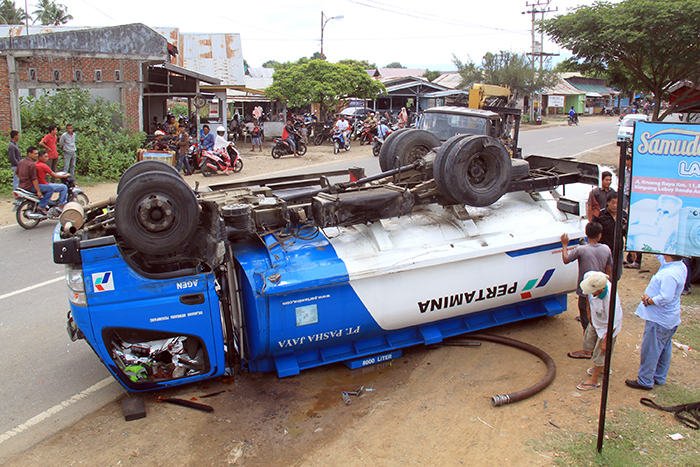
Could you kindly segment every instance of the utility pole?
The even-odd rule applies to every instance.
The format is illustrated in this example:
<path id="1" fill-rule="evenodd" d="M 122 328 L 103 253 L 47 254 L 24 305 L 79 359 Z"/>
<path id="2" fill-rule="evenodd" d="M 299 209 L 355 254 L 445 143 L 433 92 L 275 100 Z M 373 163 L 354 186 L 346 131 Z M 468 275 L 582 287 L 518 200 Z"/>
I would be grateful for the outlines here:
<path id="1" fill-rule="evenodd" d="M 540 42 L 536 42 L 536 28 L 537 14 L 541 14 L 541 19 L 544 19 L 544 14 L 558 11 L 558 8 L 552 9 L 548 7 L 552 0 L 538 0 L 534 3 L 526 1 L 526 7 L 531 8 L 521 14 L 531 14 L 532 29 L 531 32 L 532 42 L 531 47 L 532 65 L 533 71 L 536 67 L 537 56 L 539 59 L 539 72 L 541 73 L 543 69 L 544 56 L 551 56 L 556 54 L 546 53 L 543 50 L 543 31 L 540 35 Z M 531 95 L 530 112 L 530 120 L 534 121 L 535 117 L 534 110 L 535 99 Z M 539 108 L 541 114 L 541 93 L 535 91 Z"/>

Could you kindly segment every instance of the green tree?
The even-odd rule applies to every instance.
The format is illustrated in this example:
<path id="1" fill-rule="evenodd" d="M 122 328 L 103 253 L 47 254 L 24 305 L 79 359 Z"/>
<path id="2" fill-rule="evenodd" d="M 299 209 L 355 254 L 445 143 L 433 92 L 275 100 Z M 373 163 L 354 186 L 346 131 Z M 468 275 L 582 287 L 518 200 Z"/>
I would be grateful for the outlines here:
<path id="1" fill-rule="evenodd" d="M 392 62 L 385 66 L 387 67 L 384 68 L 403 68 L 405 69 L 407 67 L 402 66 L 400 62 Z"/>
<path id="2" fill-rule="evenodd" d="M 24 24 L 28 16 L 24 10 L 24 9 L 15 7 L 15 2 L 10 0 L 3 0 L 0 4 L 0 24 L 15 25 Z"/>
<path id="3" fill-rule="evenodd" d="M 324 60 L 326 59 L 325 55 L 321 54 L 320 51 L 316 51 L 311 55 L 310 60 Z"/>
<path id="4" fill-rule="evenodd" d="M 653 94 L 655 100 L 653 119 L 659 121 L 675 110 L 675 106 L 671 106 L 660 116 L 661 102 L 668 86 L 682 80 L 690 81 L 687 95 L 700 84 L 700 42 L 698 38 L 700 27 L 700 3 L 696 0 L 668 0 L 662 3 L 652 0 L 628 0 L 615 4 L 601 0 L 589 6 L 580 6 L 567 14 L 539 23 L 539 27 L 559 45 L 572 51 L 579 64 L 591 68 L 604 69 L 611 79 L 609 84 L 631 89 L 646 91 Z"/>
<path id="5" fill-rule="evenodd" d="M 368 69 L 372 69 L 377 68 L 375 63 L 371 63 L 367 60 L 344 59 L 337 62 L 340 64 L 351 66 L 359 66 L 363 69 L 367 70 Z"/>
<path id="6" fill-rule="evenodd" d="M 439 71 L 434 71 L 426 70 L 426 72 L 421 76 L 427 79 L 431 82 L 438 78 L 442 73 Z"/>
<path id="7" fill-rule="evenodd" d="M 73 19 L 72 15 L 67 13 L 67 7 L 62 4 L 58 4 L 53 0 L 39 0 L 36 5 L 36 9 L 33 13 L 34 17 L 33 23 L 39 22 L 42 25 L 55 26 L 62 25 Z"/>
<path id="8" fill-rule="evenodd" d="M 108 103 L 101 98 L 93 99 L 88 90 L 75 89 L 60 90 L 35 98 L 20 98 L 20 112 L 22 127 L 19 145 L 24 155 L 28 146 L 37 146 L 41 138 L 45 135 L 50 124 L 56 124 L 62 132 L 68 123 L 72 123 L 78 136 L 76 140 L 78 156 L 76 170 L 77 175 L 93 180 L 116 179 L 131 165 L 136 162 L 137 149 L 142 146 L 145 136 L 144 132 L 133 132 L 123 128 L 124 117 L 118 103 Z M 5 145 L 0 147 L 0 189 L 6 193 L 11 189 L 12 177 L 7 156 L 7 149 Z"/>
<path id="9" fill-rule="evenodd" d="M 528 57 L 524 54 L 520 54 L 510 51 L 502 51 L 497 54 L 490 53 L 485 54 L 480 65 L 471 62 L 463 63 L 453 55 L 453 62 L 462 78 L 460 88 L 469 89 L 475 83 L 480 83 L 507 86 L 514 92 L 514 97 L 519 93 L 531 94 L 540 90 L 545 87 L 554 85 L 559 79 L 558 75 L 547 66 L 541 70 L 534 68 Z"/>
<path id="10" fill-rule="evenodd" d="M 265 62 L 262 65 L 263 68 L 273 68 L 280 63 L 275 60 L 269 60 Z"/>
<path id="11" fill-rule="evenodd" d="M 346 65 L 329 63 L 321 60 L 313 60 L 303 63 L 298 63 L 286 68 L 276 68 L 273 77 L 273 84 L 265 90 L 267 96 L 272 99 L 286 100 L 291 107 L 300 107 L 315 103 L 320 103 L 323 118 L 327 109 L 335 105 L 341 100 L 352 98 L 372 99 L 386 90 L 382 84 L 374 80 L 359 66 L 351 67 Z"/>

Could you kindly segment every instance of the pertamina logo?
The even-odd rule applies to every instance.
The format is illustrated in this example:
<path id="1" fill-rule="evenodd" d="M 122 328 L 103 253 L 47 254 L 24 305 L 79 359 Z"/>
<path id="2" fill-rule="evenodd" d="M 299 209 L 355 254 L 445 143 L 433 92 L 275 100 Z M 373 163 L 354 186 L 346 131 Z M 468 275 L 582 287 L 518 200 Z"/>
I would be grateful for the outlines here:
<path id="1" fill-rule="evenodd" d="M 114 291 L 114 284 L 113 275 L 111 271 L 107 272 L 99 273 L 92 274 L 92 279 L 95 292 Z"/>
<path id="2" fill-rule="evenodd" d="M 531 289 L 536 288 L 544 287 L 549 281 L 554 273 L 555 269 L 550 269 L 545 272 L 541 278 L 537 278 L 529 280 L 526 284 L 521 291 L 521 299 L 528 299 L 532 297 Z"/>

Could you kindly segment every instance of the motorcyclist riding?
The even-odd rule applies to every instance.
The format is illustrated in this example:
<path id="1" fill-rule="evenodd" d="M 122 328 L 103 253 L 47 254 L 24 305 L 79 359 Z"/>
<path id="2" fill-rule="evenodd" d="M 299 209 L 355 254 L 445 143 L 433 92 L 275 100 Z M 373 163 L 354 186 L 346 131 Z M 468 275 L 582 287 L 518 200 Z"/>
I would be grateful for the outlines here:
<path id="1" fill-rule="evenodd" d="M 293 123 L 291 118 L 288 118 L 285 126 L 283 130 L 282 138 L 287 141 L 290 145 L 294 153 L 294 157 L 301 157 L 297 155 L 296 143 L 296 138 L 300 136 L 294 127 Z"/>
<path id="2" fill-rule="evenodd" d="M 569 112 L 569 116 L 570 118 L 573 122 L 577 122 L 578 120 L 577 114 L 573 106 L 572 106 Z"/>

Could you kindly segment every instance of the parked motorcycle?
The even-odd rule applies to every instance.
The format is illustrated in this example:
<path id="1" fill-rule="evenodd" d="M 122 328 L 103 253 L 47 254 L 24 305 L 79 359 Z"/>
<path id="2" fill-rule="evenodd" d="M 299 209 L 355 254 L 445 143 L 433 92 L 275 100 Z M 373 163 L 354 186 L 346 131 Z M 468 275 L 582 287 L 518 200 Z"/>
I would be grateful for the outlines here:
<path id="1" fill-rule="evenodd" d="M 52 219 L 58 219 L 62 212 L 56 200 L 51 200 L 46 209 L 47 215 L 37 210 L 40 199 L 35 193 L 19 188 L 13 191 L 15 197 L 13 209 L 16 213 L 16 219 L 19 225 L 25 229 L 31 229 L 35 227 L 42 221 Z M 67 186 L 67 202 L 77 202 L 84 206 L 89 205 L 89 199 L 82 189 L 77 187 L 73 178 L 70 177 L 59 180 Z M 60 176 L 67 172 L 58 172 Z"/>
<path id="2" fill-rule="evenodd" d="M 243 163 L 240 157 L 240 154 L 235 145 L 232 143 L 227 146 L 225 150 L 214 150 L 212 151 L 202 150 L 200 156 L 200 171 L 205 177 L 209 177 L 217 172 L 221 172 L 228 175 L 229 172 L 239 173 L 243 167 Z"/>
<path id="3" fill-rule="evenodd" d="M 275 138 L 271 146 L 271 154 L 274 159 L 279 159 L 281 156 L 286 155 L 294 154 L 294 151 L 289 143 L 286 139 L 279 138 Z M 307 147 L 300 136 L 295 136 L 296 151 L 297 155 L 302 156 L 307 153 Z"/>
<path id="4" fill-rule="evenodd" d="M 334 153 L 337 154 L 343 147 L 346 151 L 350 151 L 350 144 L 349 137 L 346 141 L 341 131 L 335 131 L 332 136 L 332 140 L 334 145 Z"/>
<path id="5" fill-rule="evenodd" d="M 619 110 L 615 107 L 602 107 L 600 114 L 603 115 L 616 116 L 619 112 Z"/>
<path id="6" fill-rule="evenodd" d="M 315 131 L 316 135 L 313 140 L 313 144 L 317 146 L 322 144 L 325 140 L 331 140 L 332 132 L 332 127 L 329 123 L 325 123 L 321 129 L 317 128 Z"/>
<path id="7" fill-rule="evenodd" d="M 569 115 L 567 117 L 567 123 L 570 127 L 572 125 L 576 125 L 578 126 L 579 121 L 578 114 L 577 114 L 572 117 L 573 116 Z"/>
<path id="8" fill-rule="evenodd" d="M 363 124 L 360 134 L 360 145 L 368 144 L 372 143 L 374 138 L 374 134 L 376 134 L 376 129 L 371 129 L 370 124 Z"/>

